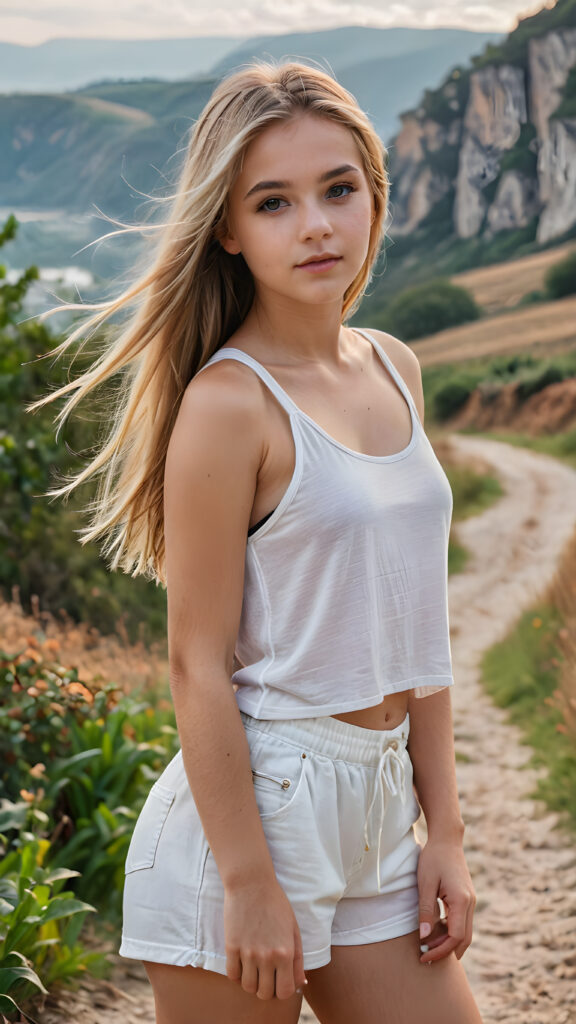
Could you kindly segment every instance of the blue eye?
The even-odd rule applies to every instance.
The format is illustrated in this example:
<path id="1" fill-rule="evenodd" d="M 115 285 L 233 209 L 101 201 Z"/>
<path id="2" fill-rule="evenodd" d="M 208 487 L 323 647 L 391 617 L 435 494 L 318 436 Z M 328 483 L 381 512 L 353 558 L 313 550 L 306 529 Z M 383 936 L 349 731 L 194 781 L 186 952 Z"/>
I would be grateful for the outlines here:
<path id="1" fill-rule="evenodd" d="M 275 212 L 281 207 L 277 206 L 271 208 L 268 204 L 273 203 L 281 204 L 282 200 L 277 197 L 271 197 L 264 202 L 258 209 L 261 210 L 266 210 L 269 212 Z"/>
<path id="2" fill-rule="evenodd" d="M 333 192 L 336 189 L 346 189 L 349 191 L 344 195 L 339 195 L 332 197 L 337 199 L 342 198 L 346 198 L 346 196 L 350 194 L 355 190 L 353 186 L 345 183 L 341 183 L 333 186 L 329 189 L 329 192 Z"/>
<path id="3" fill-rule="evenodd" d="M 340 183 L 332 186 L 328 189 L 327 196 L 337 200 L 346 198 L 352 193 L 356 191 L 353 185 L 346 183 Z M 273 213 L 278 212 L 283 206 L 288 205 L 284 200 L 278 197 L 270 197 L 258 207 L 258 212 L 263 211 Z M 344 192 L 340 191 L 340 194 L 334 194 L 335 190 L 347 190 Z"/>

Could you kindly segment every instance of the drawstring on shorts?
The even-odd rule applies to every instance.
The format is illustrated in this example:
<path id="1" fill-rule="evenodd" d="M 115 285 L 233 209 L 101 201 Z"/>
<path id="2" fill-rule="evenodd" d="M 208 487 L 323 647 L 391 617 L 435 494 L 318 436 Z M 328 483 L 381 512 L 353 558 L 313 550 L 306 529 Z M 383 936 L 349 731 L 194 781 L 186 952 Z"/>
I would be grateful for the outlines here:
<path id="1" fill-rule="evenodd" d="M 394 796 L 401 795 L 402 804 L 406 804 L 405 768 L 403 760 L 398 751 L 398 740 L 392 740 L 382 753 L 377 766 L 374 789 L 364 826 L 365 851 L 371 850 L 368 831 L 370 818 L 379 792 L 381 804 L 380 824 L 378 831 L 377 854 L 377 880 L 378 892 L 381 888 L 380 871 L 380 859 L 381 841 L 388 798 L 390 793 Z"/>

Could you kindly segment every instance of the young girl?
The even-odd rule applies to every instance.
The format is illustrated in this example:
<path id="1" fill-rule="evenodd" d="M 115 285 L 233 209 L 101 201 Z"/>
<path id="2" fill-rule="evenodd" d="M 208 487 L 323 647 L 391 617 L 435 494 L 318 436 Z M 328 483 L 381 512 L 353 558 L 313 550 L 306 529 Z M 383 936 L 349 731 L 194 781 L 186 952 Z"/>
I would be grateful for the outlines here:
<path id="1" fill-rule="evenodd" d="M 471 940 L 475 896 L 462 849 L 463 824 L 458 804 L 449 687 L 453 684 L 447 605 L 447 547 L 452 505 L 450 486 L 423 429 L 424 409 L 419 363 L 411 349 L 390 335 L 345 326 L 367 284 L 382 240 L 389 188 L 382 144 L 352 96 L 324 72 L 301 64 L 253 64 L 221 81 L 194 128 L 179 186 L 149 269 L 133 288 L 87 321 L 92 326 L 138 298 L 138 312 L 91 370 L 56 393 L 73 392 L 60 418 L 94 387 L 124 369 L 123 390 L 109 438 L 92 464 L 61 495 L 97 471 L 103 478 L 84 541 L 103 537 L 112 567 L 152 576 L 167 585 L 170 679 L 182 748 L 153 786 L 135 828 L 126 863 L 122 956 L 144 960 L 155 995 L 158 1024 L 297 1024 L 303 991 L 322 1024 L 478 1024 L 480 1018 L 460 961 Z M 422 808 L 428 839 L 421 847 L 413 830 Z"/>

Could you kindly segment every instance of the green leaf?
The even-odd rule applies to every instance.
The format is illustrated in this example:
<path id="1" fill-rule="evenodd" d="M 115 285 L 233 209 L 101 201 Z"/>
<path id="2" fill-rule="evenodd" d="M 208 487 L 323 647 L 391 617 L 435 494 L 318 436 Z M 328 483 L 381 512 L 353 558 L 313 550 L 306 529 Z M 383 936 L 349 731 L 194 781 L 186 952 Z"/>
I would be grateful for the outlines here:
<path id="1" fill-rule="evenodd" d="M 0 994 L 0 1011 L 4 1014 L 14 1014 L 16 1011 L 22 1015 L 22 1010 L 11 997 L 5 994 Z"/>
<path id="2" fill-rule="evenodd" d="M 83 912 L 96 912 L 96 908 L 82 901 L 62 896 L 63 897 L 56 897 L 50 904 L 42 918 L 43 923 Z"/>
<path id="3" fill-rule="evenodd" d="M 81 873 L 78 871 L 63 867 L 62 868 L 58 868 L 50 872 L 44 879 L 44 884 L 50 885 L 61 880 L 74 877 L 79 877 Z"/>
<path id="4" fill-rule="evenodd" d="M 74 915 L 65 926 L 62 935 L 62 946 L 72 950 L 78 941 L 79 935 L 84 923 L 84 918 L 80 915 Z"/>
<path id="5" fill-rule="evenodd" d="M 5 956 L 3 960 L 3 966 L 5 967 L 27 965 L 27 961 L 25 956 L 21 953 L 17 951 L 12 951 Z"/>
<path id="6" fill-rule="evenodd" d="M 17 983 L 25 981 L 32 985 L 44 994 L 47 994 L 47 990 L 38 976 L 30 967 L 24 966 L 16 967 L 0 968 L 0 991 L 7 993 Z"/>
<path id="7" fill-rule="evenodd" d="M 38 850 L 38 844 L 31 843 L 22 849 L 22 860 L 21 875 L 32 878 L 36 867 L 36 861 Z"/>
<path id="8" fill-rule="evenodd" d="M 77 766 L 95 759 L 100 756 L 101 752 L 99 748 L 92 748 L 87 750 L 83 750 L 69 757 L 66 757 L 62 762 L 58 764 L 57 769 L 61 768 L 67 772 L 71 766 Z"/>

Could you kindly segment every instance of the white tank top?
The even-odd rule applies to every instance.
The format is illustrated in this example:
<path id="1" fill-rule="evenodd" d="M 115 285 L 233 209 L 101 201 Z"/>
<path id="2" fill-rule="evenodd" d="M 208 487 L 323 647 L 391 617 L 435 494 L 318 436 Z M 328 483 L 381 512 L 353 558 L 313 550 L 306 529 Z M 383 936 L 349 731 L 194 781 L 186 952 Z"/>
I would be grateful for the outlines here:
<path id="1" fill-rule="evenodd" d="M 447 550 L 453 503 L 449 482 L 426 435 L 409 389 L 383 348 L 365 331 L 358 331 L 370 341 L 409 405 L 413 429 L 409 445 L 396 454 L 376 456 L 359 453 L 338 442 L 297 406 L 267 370 L 251 356 L 235 348 L 219 349 L 204 366 L 223 359 L 235 359 L 254 369 L 289 415 L 295 450 L 295 467 L 289 484 L 275 511 L 247 540 L 243 600 L 235 654 L 242 667 L 232 675 L 239 709 L 259 719 L 290 719 L 331 715 L 377 705 L 385 695 L 410 689 L 421 698 L 453 684 L 447 593 Z"/>

